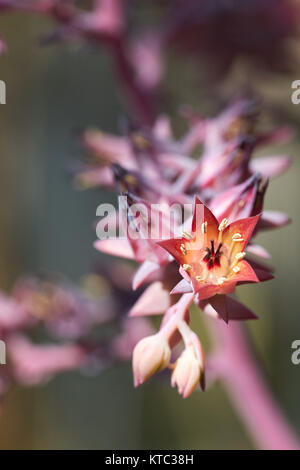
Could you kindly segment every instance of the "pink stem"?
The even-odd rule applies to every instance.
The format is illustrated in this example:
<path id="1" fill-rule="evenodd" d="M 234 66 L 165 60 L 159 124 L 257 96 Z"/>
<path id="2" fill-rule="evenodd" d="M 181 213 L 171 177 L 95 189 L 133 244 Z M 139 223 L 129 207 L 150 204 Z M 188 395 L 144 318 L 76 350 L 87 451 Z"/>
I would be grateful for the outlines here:
<path id="1" fill-rule="evenodd" d="M 182 295 L 178 302 L 169 308 L 164 317 L 160 328 L 160 332 L 172 343 L 172 338 L 177 331 L 178 327 L 178 323 L 181 321 L 185 321 L 188 314 L 188 310 L 193 302 L 194 298 L 194 293 L 188 293 Z"/>
<path id="2" fill-rule="evenodd" d="M 252 355 L 250 347 L 246 338 L 243 326 L 233 321 L 229 326 L 220 321 L 214 321 L 211 326 L 219 348 L 217 353 L 218 363 L 220 370 L 222 380 L 227 390 L 228 394 L 251 436 L 259 448 L 270 450 L 295 450 L 300 448 L 298 440 L 269 391 L 266 383 Z"/>
<path id="3" fill-rule="evenodd" d="M 150 98 L 142 88 L 140 88 L 135 79 L 133 70 L 129 60 L 127 50 L 125 45 L 126 39 L 124 38 L 115 38 L 110 41 L 111 49 L 119 75 L 121 83 L 127 92 L 125 95 L 130 101 L 135 112 L 136 112 L 137 116 L 142 123 L 147 125 L 152 126 L 154 122 L 153 104 Z"/>

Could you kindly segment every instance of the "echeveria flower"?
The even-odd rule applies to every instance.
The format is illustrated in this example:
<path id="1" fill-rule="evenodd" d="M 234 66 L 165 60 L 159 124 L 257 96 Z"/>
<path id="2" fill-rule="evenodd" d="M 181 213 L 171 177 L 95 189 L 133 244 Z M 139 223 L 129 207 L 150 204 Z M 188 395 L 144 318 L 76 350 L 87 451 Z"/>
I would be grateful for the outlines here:
<path id="1" fill-rule="evenodd" d="M 259 280 L 253 269 L 245 259 L 245 249 L 260 217 L 256 216 L 235 221 L 228 225 L 225 218 L 220 224 L 210 210 L 196 198 L 191 234 L 185 234 L 180 238 L 166 240 L 159 242 L 159 245 L 166 249 L 180 265 L 183 274 L 186 281 L 190 282 L 193 290 L 197 295 L 199 300 L 209 298 L 217 294 L 228 294 L 233 292 L 237 284 L 241 282 L 258 282 Z"/>

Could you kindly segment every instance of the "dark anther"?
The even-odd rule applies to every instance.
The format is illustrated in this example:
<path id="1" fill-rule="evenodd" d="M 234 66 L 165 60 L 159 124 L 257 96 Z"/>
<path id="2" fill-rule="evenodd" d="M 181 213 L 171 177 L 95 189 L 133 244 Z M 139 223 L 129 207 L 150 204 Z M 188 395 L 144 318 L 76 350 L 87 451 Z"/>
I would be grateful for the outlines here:
<path id="1" fill-rule="evenodd" d="M 220 266 L 220 257 L 222 253 L 221 251 L 222 243 L 220 243 L 217 250 L 215 254 L 214 263 L 219 266 Z"/>
<path id="2" fill-rule="evenodd" d="M 220 243 L 215 253 L 214 242 L 214 240 L 211 240 L 211 248 L 208 247 L 204 250 L 207 252 L 203 259 L 203 261 L 207 262 L 209 270 L 210 269 L 212 269 L 215 265 L 220 266 L 220 258 L 222 253 L 221 249 L 222 245 L 222 243 Z"/>

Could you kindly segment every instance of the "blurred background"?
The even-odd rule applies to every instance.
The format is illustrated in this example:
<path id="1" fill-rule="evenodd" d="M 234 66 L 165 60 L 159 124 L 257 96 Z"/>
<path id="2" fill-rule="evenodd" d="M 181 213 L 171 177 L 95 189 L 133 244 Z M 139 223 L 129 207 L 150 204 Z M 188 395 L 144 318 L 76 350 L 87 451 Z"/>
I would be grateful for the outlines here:
<path id="1" fill-rule="evenodd" d="M 0 105 L 0 222 L 0 288 L 9 291 L 16 278 L 24 273 L 59 272 L 76 283 L 90 270 L 96 260 L 104 265 L 114 260 L 94 251 L 92 244 L 95 238 L 94 226 L 96 207 L 110 198 L 109 194 L 98 190 L 80 191 L 75 189 L 68 169 L 71 163 L 81 158 L 82 150 L 76 139 L 77 130 L 92 126 L 113 133 L 120 133 L 120 119 L 126 111 L 111 61 L 105 50 L 77 41 L 65 44 L 41 46 L 39 42 L 41 35 L 51 31 L 52 23 L 45 18 L 23 14 L 0 14 L 0 31 L 8 46 L 8 53 L 0 57 L 0 78 L 7 84 L 7 105 Z M 238 90 L 252 89 L 260 95 L 273 115 L 276 124 L 292 124 L 296 131 L 295 139 L 289 144 L 266 149 L 265 154 L 288 153 L 293 157 L 293 166 L 286 174 L 270 184 L 265 203 L 266 208 L 288 212 L 294 223 L 275 232 L 260 235 L 259 240 L 272 253 L 272 263 L 276 268 L 276 279 L 264 285 L 243 288 L 239 296 L 260 318 L 249 326 L 258 357 L 272 390 L 292 424 L 300 436 L 300 367 L 291 363 L 291 343 L 300 337 L 299 274 L 300 254 L 299 250 L 300 150 L 300 107 L 291 103 L 291 82 L 300 78 L 300 43 L 297 37 L 286 39 L 285 49 L 278 56 L 275 41 L 268 51 L 264 38 L 258 38 L 259 30 L 246 31 L 261 43 L 255 49 L 262 53 L 258 61 L 246 49 L 237 29 L 225 22 L 224 31 L 227 40 L 235 44 L 234 59 L 223 64 L 224 52 L 216 43 L 210 54 L 218 54 L 215 62 L 201 61 L 196 65 L 188 54 L 177 55 L 170 51 L 164 85 L 168 99 L 161 103 L 161 110 L 171 112 L 178 137 L 183 126 L 176 112 L 182 103 L 191 105 L 202 114 L 214 115 L 221 101 L 232 96 Z M 77 372 L 58 375 L 42 387 L 34 388 L 13 387 L 6 396 L 0 419 L 0 449 L 49 449 L 158 449 L 247 449 L 253 446 L 220 384 L 216 384 L 204 394 L 194 393 L 186 402 L 167 384 L 153 379 L 137 390 L 133 389 L 131 364 L 125 363 L 106 370 L 96 377 L 88 377 Z M 150 2 L 145 2 L 148 6 L 137 21 L 152 22 L 156 12 Z M 279 67 L 279 60 L 289 56 L 291 68 Z M 221 37 L 203 37 L 207 44 L 222 37 L 219 26 L 213 26 Z M 219 54 L 222 63 L 215 67 Z M 218 76 L 209 76 L 211 70 Z"/>

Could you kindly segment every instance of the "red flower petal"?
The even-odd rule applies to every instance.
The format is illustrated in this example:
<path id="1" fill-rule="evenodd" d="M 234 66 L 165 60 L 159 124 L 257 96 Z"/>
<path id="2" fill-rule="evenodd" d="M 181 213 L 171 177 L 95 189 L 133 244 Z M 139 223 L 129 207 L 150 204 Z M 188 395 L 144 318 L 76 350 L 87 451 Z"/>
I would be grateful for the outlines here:
<path id="1" fill-rule="evenodd" d="M 205 283 L 201 284 L 196 281 L 193 280 L 193 283 L 196 294 L 197 292 L 197 297 L 199 301 L 202 300 L 207 299 L 217 294 L 221 289 L 221 287 L 217 285 Z"/>
<path id="2" fill-rule="evenodd" d="M 203 222 L 207 222 L 207 232 L 209 237 L 213 238 L 217 238 L 218 228 L 219 223 L 216 218 L 209 208 L 204 205 L 196 196 L 195 198 L 194 209 L 193 213 L 192 226 L 192 231 L 193 235 L 196 232 L 201 231 L 201 226 Z"/>
<path id="3" fill-rule="evenodd" d="M 232 223 L 226 227 L 223 233 L 223 238 L 224 242 L 230 246 L 232 240 L 232 236 L 237 233 L 241 234 L 242 239 L 243 237 L 243 242 L 237 243 L 239 251 L 243 251 L 247 244 L 260 218 L 260 213 L 259 215 L 238 220 Z"/>
<path id="4" fill-rule="evenodd" d="M 233 283 L 240 282 L 259 282 L 259 279 L 251 266 L 247 261 L 243 260 L 241 260 L 238 265 L 240 269 L 239 273 L 236 274 L 225 283 L 230 283 L 235 282 Z"/>
<path id="5" fill-rule="evenodd" d="M 184 238 L 173 238 L 175 239 L 170 239 L 157 242 L 157 246 L 158 245 L 163 248 L 171 254 L 179 264 L 183 265 L 186 261 L 186 256 L 181 252 L 180 248 L 181 244 L 186 242 L 187 240 Z"/>
<path id="6" fill-rule="evenodd" d="M 211 304 L 214 309 L 226 323 L 228 323 L 229 315 L 228 311 L 227 298 L 225 295 L 216 295 L 210 299 L 209 300 L 210 305 Z"/>

